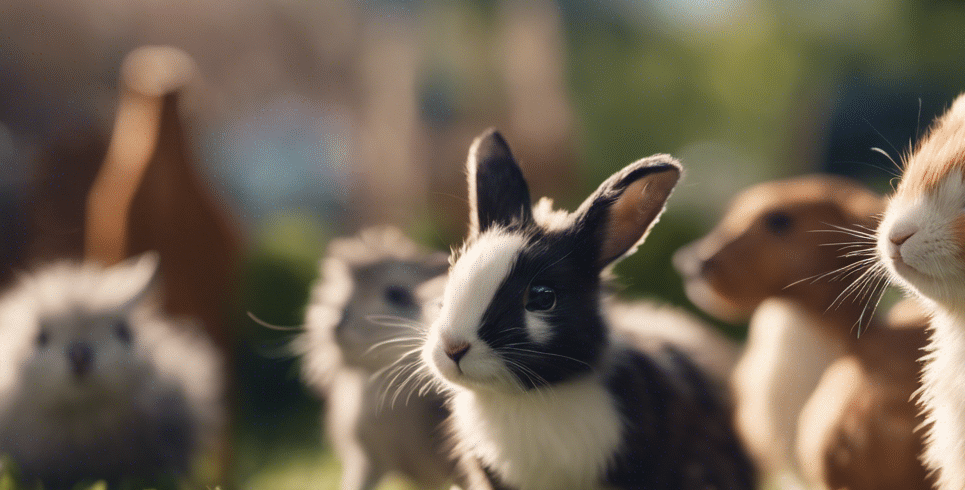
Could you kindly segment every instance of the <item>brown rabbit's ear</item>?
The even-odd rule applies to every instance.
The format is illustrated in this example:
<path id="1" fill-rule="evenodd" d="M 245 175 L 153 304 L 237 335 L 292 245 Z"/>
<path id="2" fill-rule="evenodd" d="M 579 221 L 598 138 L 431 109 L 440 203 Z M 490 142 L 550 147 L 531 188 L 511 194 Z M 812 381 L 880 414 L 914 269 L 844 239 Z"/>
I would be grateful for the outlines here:
<path id="1" fill-rule="evenodd" d="M 634 252 L 636 248 L 645 238 L 664 210 L 666 202 L 679 179 L 682 171 L 680 164 L 670 155 L 656 155 L 631 164 L 604 182 L 581 206 L 577 213 L 576 227 L 578 232 L 595 245 L 597 253 L 595 259 L 596 266 L 601 269 Z"/>
<path id="2" fill-rule="evenodd" d="M 509 226 L 515 223 L 524 223 L 532 219 L 531 203 L 528 187 L 519 167 L 503 137 L 494 129 L 489 129 L 477 138 L 470 147 L 467 164 L 470 211 L 470 224 L 469 237 L 473 238 L 490 228 L 496 226 Z"/>

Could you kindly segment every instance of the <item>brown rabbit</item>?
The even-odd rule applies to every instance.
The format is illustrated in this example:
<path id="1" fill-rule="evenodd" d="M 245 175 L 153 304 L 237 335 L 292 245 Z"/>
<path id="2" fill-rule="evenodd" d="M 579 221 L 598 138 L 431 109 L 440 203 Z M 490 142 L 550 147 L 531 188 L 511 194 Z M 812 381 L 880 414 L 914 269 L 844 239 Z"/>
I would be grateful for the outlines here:
<path id="1" fill-rule="evenodd" d="M 798 325 L 777 325 L 793 329 L 815 329 L 823 336 L 830 353 L 837 355 L 837 345 L 846 353 L 817 383 L 794 386 L 775 384 L 769 388 L 786 397 L 786 390 L 798 390 L 810 400 L 802 407 L 802 397 L 788 399 L 796 405 L 787 408 L 785 414 L 801 413 L 784 428 L 797 434 L 783 434 L 791 443 L 808 481 L 833 489 L 930 489 L 930 484 L 917 458 L 922 444 L 914 429 L 921 421 L 910 397 L 917 387 L 919 349 L 924 345 L 924 316 L 905 318 L 903 328 L 885 325 L 870 316 L 866 303 L 847 296 L 851 282 L 833 275 L 858 274 L 869 259 L 859 254 L 843 254 L 836 242 L 850 242 L 854 238 L 832 232 L 843 228 L 872 227 L 883 200 L 853 181 L 829 176 L 813 176 L 760 184 L 741 193 L 711 234 L 677 253 L 676 262 L 688 282 L 688 290 L 711 292 L 715 303 L 723 303 L 733 310 L 749 311 L 771 297 L 794 303 L 807 314 Z M 741 362 L 734 379 L 738 406 L 738 424 L 755 449 L 770 443 L 753 439 L 763 433 L 755 426 L 765 422 L 744 412 L 764 395 L 755 384 L 770 367 Z M 787 344 L 767 359 L 799 355 L 802 346 Z M 764 320 L 752 324 L 752 340 L 760 329 L 775 328 Z M 710 304 L 705 298 L 694 298 L 700 304 Z"/>

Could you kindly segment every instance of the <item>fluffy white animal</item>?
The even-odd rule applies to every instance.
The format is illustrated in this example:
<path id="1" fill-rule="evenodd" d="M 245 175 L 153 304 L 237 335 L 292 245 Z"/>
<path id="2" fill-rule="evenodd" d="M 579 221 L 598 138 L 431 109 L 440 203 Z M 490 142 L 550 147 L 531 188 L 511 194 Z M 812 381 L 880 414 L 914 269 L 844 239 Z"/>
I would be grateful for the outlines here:
<path id="1" fill-rule="evenodd" d="M 46 488 L 68 487 L 79 481 L 104 479 L 111 483 L 131 478 L 147 481 L 187 478 L 198 453 L 207 446 L 223 422 L 222 380 L 219 355 L 194 326 L 165 317 L 149 293 L 155 280 L 158 257 L 148 254 L 106 269 L 92 264 L 54 263 L 25 276 L 0 298 L 0 411 L 0 454 L 7 454 L 15 461 L 26 481 L 42 481 Z"/>

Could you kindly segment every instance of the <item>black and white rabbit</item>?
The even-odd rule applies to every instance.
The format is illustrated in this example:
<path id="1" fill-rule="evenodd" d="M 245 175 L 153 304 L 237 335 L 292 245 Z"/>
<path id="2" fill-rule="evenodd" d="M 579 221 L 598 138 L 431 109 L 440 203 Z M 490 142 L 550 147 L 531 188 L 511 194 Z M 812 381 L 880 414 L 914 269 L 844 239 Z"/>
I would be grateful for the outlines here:
<path id="1" fill-rule="evenodd" d="M 609 329 L 602 310 L 602 272 L 622 257 L 634 251 L 661 214 L 682 170 L 671 156 L 657 155 L 638 161 L 612 176 L 573 213 L 555 210 L 547 199 L 532 208 L 527 184 L 503 137 L 491 130 L 475 140 L 468 156 L 469 195 L 471 204 L 469 237 L 456 256 L 422 355 L 427 367 L 451 390 L 452 426 L 464 487 L 507 489 L 753 489 L 756 474 L 731 425 L 731 411 L 721 390 L 684 355 L 670 347 L 647 353 L 630 347 Z"/>
<path id="2" fill-rule="evenodd" d="M 224 422 L 221 358 L 197 326 L 166 316 L 151 296 L 158 262 L 157 254 L 147 254 L 108 268 L 86 263 L 54 263 L 25 276 L 0 298 L 0 454 L 11 456 L 27 482 L 41 481 L 45 488 L 69 488 L 81 480 L 166 482 L 187 477 L 201 450 L 212 448 L 213 438 Z"/>
<path id="3" fill-rule="evenodd" d="M 441 283 L 431 280 L 448 269 L 448 254 L 427 252 L 403 235 L 397 228 L 366 228 L 356 236 L 332 240 L 321 263 L 321 277 L 314 287 L 306 318 L 306 332 L 299 338 L 296 348 L 302 356 L 303 376 L 307 384 L 326 400 L 325 425 L 342 467 L 341 490 L 367 490 L 375 487 L 385 474 L 395 472 L 406 476 L 422 489 L 440 488 L 450 480 L 454 467 L 443 424 L 449 414 L 442 393 L 424 388 L 413 373 L 417 365 L 419 344 L 424 336 L 422 313 L 423 296 L 441 293 Z"/>

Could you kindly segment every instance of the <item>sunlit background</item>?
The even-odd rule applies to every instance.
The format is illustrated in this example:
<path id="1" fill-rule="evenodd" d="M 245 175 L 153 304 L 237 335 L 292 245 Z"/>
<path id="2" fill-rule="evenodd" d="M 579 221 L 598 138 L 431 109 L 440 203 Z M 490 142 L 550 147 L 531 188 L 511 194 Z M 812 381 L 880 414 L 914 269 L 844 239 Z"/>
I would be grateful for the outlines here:
<path id="1" fill-rule="evenodd" d="M 9 0 L 0 3 L 0 251 L 11 268 L 57 254 L 31 245 L 35 233 L 70 235 L 77 230 L 38 229 L 30 223 L 46 197 L 35 191 L 53 178 L 58 193 L 69 194 L 84 161 L 100 163 L 117 110 L 121 61 L 130 50 L 145 44 L 170 44 L 192 55 L 198 72 L 181 101 L 191 148 L 212 190 L 243 232 L 244 268 L 232 325 L 237 331 L 239 425 L 236 436 L 236 478 L 242 488 L 336 488 L 337 468 L 319 436 L 318 404 L 299 383 L 297 367 L 286 346 L 295 331 L 268 329 L 246 318 L 247 311 L 272 324 L 298 327 L 325 240 L 378 222 L 398 225 L 427 245 L 444 249 L 459 243 L 466 225 L 465 154 L 472 137 L 492 125 L 504 131 L 536 195 L 547 195 L 571 209 L 613 171 L 652 153 L 671 153 L 682 160 L 687 174 L 646 246 L 619 267 L 624 295 L 654 297 L 691 308 L 668 258 L 675 249 L 707 231 L 735 191 L 765 179 L 825 171 L 853 176 L 886 193 L 898 169 L 878 148 L 895 160 L 965 86 L 965 7 L 954 1 L 754 0 L 425 1 L 276 0 L 120 1 Z M 722 326 L 730 335 L 741 337 L 741 326 Z"/>

